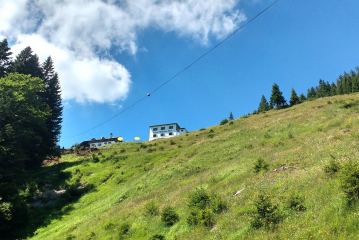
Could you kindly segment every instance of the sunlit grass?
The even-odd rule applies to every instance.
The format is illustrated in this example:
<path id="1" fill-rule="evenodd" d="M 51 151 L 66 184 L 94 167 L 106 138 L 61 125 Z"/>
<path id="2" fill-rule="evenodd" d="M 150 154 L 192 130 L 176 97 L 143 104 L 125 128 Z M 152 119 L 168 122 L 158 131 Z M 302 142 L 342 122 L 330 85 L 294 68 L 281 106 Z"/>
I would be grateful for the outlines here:
<path id="1" fill-rule="evenodd" d="M 43 223 L 32 238 L 37 239 L 65 239 L 72 236 L 78 239 L 148 239 L 154 234 L 162 234 L 168 239 L 341 239 L 357 239 L 359 223 L 359 206 L 347 206 L 336 175 L 329 175 L 324 172 L 324 166 L 328 164 L 332 155 L 340 162 L 358 160 L 359 122 L 357 106 L 342 108 L 343 104 L 359 98 L 358 94 L 343 96 L 338 96 L 310 101 L 284 110 L 272 110 L 262 114 L 236 119 L 233 124 L 218 125 L 172 138 L 176 144 L 171 145 L 169 139 L 164 139 L 141 143 L 119 143 L 101 148 L 100 162 L 92 163 L 87 156 L 77 157 L 73 155 L 62 156 L 65 165 L 60 170 L 68 173 L 68 178 L 62 182 L 48 172 L 54 170 L 57 166 L 44 167 L 35 177 L 44 176 L 42 180 L 53 184 L 54 188 L 80 183 L 91 185 L 93 189 L 74 202 L 63 205 L 55 211 L 51 205 L 45 210 L 35 210 L 32 218 Z M 189 213 L 186 197 L 197 187 L 202 187 L 211 193 L 217 193 L 227 201 L 229 209 L 220 214 L 215 214 L 215 229 L 209 229 L 203 226 L 191 226 L 185 221 Z M 282 219 L 274 230 L 262 229 L 254 229 L 251 224 L 255 210 L 254 201 L 260 192 L 268 193 L 281 212 Z M 181 219 L 170 228 L 162 223 L 159 215 L 149 216 L 145 210 L 145 203 L 155 200 L 161 210 L 168 205 L 174 206 Z M 286 203 L 292 194 L 300 194 L 304 199 L 305 211 L 295 211 L 286 207 Z M 268 171 L 254 172 L 253 167 L 259 156 L 269 164 Z M 129 231 L 124 235 L 119 236 L 120 226 L 125 223 L 130 225 Z M 39 211 L 48 215 L 40 220 Z M 239 189 L 244 189 L 238 196 L 233 196 Z M 340 132 L 343 128 L 350 129 L 348 133 Z M 327 104 L 329 99 L 333 104 Z"/>

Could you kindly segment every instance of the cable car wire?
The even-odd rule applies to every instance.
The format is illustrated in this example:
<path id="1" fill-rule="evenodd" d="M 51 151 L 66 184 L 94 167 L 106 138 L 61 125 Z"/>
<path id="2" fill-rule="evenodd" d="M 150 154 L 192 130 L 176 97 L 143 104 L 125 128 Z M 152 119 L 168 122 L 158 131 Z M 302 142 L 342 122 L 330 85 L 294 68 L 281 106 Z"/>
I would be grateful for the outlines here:
<path id="1" fill-rule="evenodd" d="M 93 127 L 85 131 L 75 135 L 68 137 L 64 137 L 66 138 L 70 138 L 78 136 L 88 132 L 104 124 L 133 107 L 158 90 L 163 87 L 183 72 L 187 70 L 189 68 L 208 54 L 214 50 L 231 37 L 240 30 L 258 17 L 270 8 L 276 3 L 280 0 L 276 0 L 266 8 L 256 15 L 243 25 L 238 28 L 229 35 L 224 39 L 212 48 L 206 52 L 190 64 L 161 85 L 145 96 L 140 99 L 139 100 L 123 110 L 112 117 Z"/>

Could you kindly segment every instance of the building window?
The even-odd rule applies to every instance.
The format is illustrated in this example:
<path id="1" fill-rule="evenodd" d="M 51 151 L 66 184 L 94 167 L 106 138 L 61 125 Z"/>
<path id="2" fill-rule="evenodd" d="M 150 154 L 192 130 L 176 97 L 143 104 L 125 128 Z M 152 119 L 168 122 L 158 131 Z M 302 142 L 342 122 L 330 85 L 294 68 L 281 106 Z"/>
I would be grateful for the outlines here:
<path id="1" fill-rule="evenodd" d="M 182 129 L 181 131 L 183 131 Z"/>
<path id="2" fill-rule="evenodd" d="M 169 129 L 173 129 L 173 126 L 169 126 Z"/>
<path id="3" fill-rule="evenodd" d="M 162 132 L 161 136 L 165 136 L 164 132 L 163 134 Z"/>
<path id="4" fill-rule="evenodd" d="M 153 131 L 157 131 L 157 128 L 153 128 Z"/>
<path id="5" fill-rule="evenodd" d="M 161 130 L 165 130 L 165 127 L 161 127 Z"/>
<path id="6" fill-rule="evenodd" d="M 157 134 L 153 134 L 153 137 L 157 137 Z"/>
<path id="7" fill-rule="evenodd" d="M 111 142 L 108 142 L 108 144 L 111 144 Z"/>
<path id="8" fill-rule="evenodd" d="M 104 142 L 104 145 L 107 145 L 107 142 Z"/>
<path id="9" fill-rule="evenodd" d="M 98 143 L 98 146 L 101 146 L 101 143 Z"/>
<path id="10" fill-rule="evenodd" d="M 172 131 L 171 133 L 170 131 L 169 135 L 173 135 Z"/>

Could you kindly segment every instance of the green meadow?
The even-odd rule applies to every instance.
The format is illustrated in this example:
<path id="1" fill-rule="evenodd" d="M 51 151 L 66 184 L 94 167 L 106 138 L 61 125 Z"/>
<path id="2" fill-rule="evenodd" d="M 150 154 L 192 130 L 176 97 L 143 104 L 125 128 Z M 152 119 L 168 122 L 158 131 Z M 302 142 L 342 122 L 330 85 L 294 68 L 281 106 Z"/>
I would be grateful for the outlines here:
<path id="1" fill-rule="evenodd" d="M 42 196 L 32 202 L 30 226 L 28 230 L 30 239 L 184 239 L 358 239 L 359 217 L 359 207 L 356 201 L 359 184 L 359 172 L 357 168 L 359 149 L 359 93 L 324 98 L 306 102 L 289 108 L 241 117 L 223 125 L 216 125 L 171 138 L 139 143 L 133 142 L 118 143 L 100 148 L 99 152 L 79 156 L 72 154 L 62 156 L 63 163 L 45 166 L 32 174 L 40 192 L 67 190 L 51 197 Z M 351 172 L 353 177 L 350 181 L 344 178 Z M 165 221 L 165 215 L 174 221 L 170 223 Z"/>

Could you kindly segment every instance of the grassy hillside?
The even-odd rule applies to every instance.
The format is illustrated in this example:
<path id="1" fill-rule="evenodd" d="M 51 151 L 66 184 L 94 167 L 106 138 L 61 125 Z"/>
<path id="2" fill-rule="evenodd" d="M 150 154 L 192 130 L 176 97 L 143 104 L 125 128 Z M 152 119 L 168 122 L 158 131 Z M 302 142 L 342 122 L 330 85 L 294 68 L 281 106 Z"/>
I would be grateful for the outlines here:
<path id="1" fill-rule="evenodd" d="M 94 155 L 100 158 L 96 164 L 91 156 L 66 155 L 62 157 L 63 163 L 44 167 L 33 175 L 42 191 L 63 188 L 68 190 L 61 197 L 51 196 L 53 204 L 32 208 L 32 239 L 151 239 L 155 233 L 162 235 L 167 239 L 341 239 L 358 239 L 359 207 L 354 203 L 349 205 L 341 187 L 341 170 L 335 172 L 337 167 L 345 168 L 350 161 L 358 162 L 359 138 L 359 94 L 322 98 L 282 110 L 272 110 L 262 114 L 239 118 L 222 126 L 214 126 L 169 139 L 163 139 L 141 143 L 119 143 L 101 148 L 101 152 Z M 211 221 L 192 225 L 187 222 L 195 196 L 210 197 L 206 210 Z M 161 211 L 167 206 L 172 206 L 179 216 L 179 221 L 170 227 L 161 220 Z M 265 205 L 269 208 L 266 217 L 270 223 L 265 223 L 258 216 L 258 208 Z M 264 163 L 257 174 L 253 167 L 260 157 Z M 51 199 L 44 197 L 32 204 L 47 204 Z M 146 208 L 154 211 L 154 215 L 146 213 Z M 255 219 L 262 222 L 263 226 L 256 224 Z M 156 204 L 160 213 L 156 215 Z M 351 130 L 343 133 L 342 128 Z M 263 201 L 257 201 L 263 195 Z M 205 213 L 201 218 L 206 219 Z"/>

